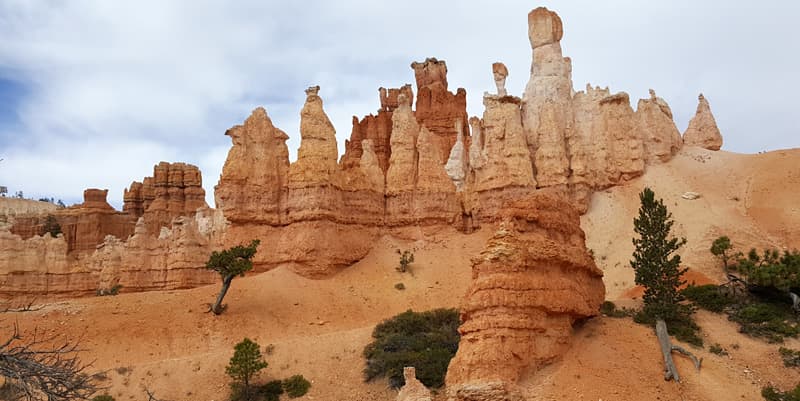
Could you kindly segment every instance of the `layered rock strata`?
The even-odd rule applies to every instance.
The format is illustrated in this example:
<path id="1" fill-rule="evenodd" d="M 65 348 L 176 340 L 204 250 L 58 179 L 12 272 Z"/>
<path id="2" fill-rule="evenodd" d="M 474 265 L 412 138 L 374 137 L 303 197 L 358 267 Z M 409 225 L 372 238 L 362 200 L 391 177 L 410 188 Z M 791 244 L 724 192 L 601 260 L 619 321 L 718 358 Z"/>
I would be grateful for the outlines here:
<path id="1" fill-rule="evenodd" d="M 605 294 L 601 270 L 597 268 L 585 245 L 585 236 L 580 227 L 580 214 L 559 191 L 538 191 L 507 206 L 501 214 L 503 221 L 480 255 L 473 259 L 472 275 L 473 281 L 461 305 L 461 339 L 456 356 L 450 363 L 446 379 L 448 392 L 453 400 L 490 399 L 479 397 L 483 391 L 497 392 L 501 399 L 515 399 L 513 388 L 523 373 L 537 370 L 564 352 L 569 343 L 573 324 L 577 321 L 597 314 Z"/>
<path id="2" fill-rule="evenodd" d="M 415 62 L 410 65 L 414 71 L 418 94 L 417 93 L 415 115 L 420 125 L 425 127 L 435 135 L 435 141 L 440 151 L 439 157 L 443 164 L 448 158 L 450 152 L 457 139 L 456 121 L 460 120 L 462 126 L 467 126 L 468 120 L 466 109 L 466 92 L 465 88 L 458 88 L 455 94 L 448 90 L 447 73 L 447 67 L 445 61 L 434 58 L 428 58 L 423 62 Z"/>
<path id="3" fill-rule="evenodd" d="M 183 163 L 175 163 L 161 162 L 153 167 L 153 176 L 144 178 L 141 182 L 134 181 L 124 192 L 123 199 L 123 211 L 131 215 L 135 218 L 143 217 L 149 233 L 158 233 L 162 227 L 169 227 L 173 219 L 180 216 L 191 216 L 200 208 L 208 208 L 205 198 L 205 191 L 202 186 L 202 176 L 200 171 L 196 166 Z"/>
<path id="4" fill-rule="evenodd" d="M 376 115 L 371 114 L 364 117 L 360 120 L 353 115 L 353 125 L 350 139 L 345 141 L 345 152 L 340 162 L 344 169 L 352 168 L 358 164 L 358 160 L 362 155 L 362 142 L 370 139 L 380 167 L 384 174 L 388 168 L 391 151 L 390 143 L 392 123 L 392 113 L 399 105 L 399 95 L 404 95 L 405 101 L 410 102 L 415 98 L 410 84 L 399 88 L 379 88 L 381 106 Z"/>
<path id="5" fill-rule="evenodd" d="M 702 93 L 698 98 L 698 104 L 695 116 L 690 121 L 686 131 L 684 132 L 683 139 L 684 144 L 691 146 L 696 146 L 711 150 L 719 150 L 724 142 L 711 110 L 708 102 Z"/>

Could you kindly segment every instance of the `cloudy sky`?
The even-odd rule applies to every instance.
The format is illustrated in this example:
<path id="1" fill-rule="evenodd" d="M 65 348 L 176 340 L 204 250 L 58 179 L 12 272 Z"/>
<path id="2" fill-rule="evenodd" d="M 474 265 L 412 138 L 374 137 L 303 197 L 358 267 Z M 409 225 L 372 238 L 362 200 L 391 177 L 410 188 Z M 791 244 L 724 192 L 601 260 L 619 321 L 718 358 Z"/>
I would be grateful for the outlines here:
<path id="1" fill-rule="evenodd" d="M 386 2 L 373 0 L 317 1 L 92 1 L 0 0 L 0 159 L 0 184 L 31 197 L 56 197 L 68 203 L 80 202 L 84 187 L 109 188 L 109 201 L 120 208 L 123 188 L 149 174 L 158 161 L 184 161 L 201 167 L 209 202 L 213 207 L 213 191 L 231 143 L 224 130 L 243 121 L 254 107 L 264 106 L 276 125 L 288 133 L 292 159 L 299 144 L 299 115 L 308 85 L 320 85 L 326 111 L 336 127 L 340 153 L 351 129 L 351 117 L 376 111 L 379 105 L 377 88 L 414 83 L 410 62 L 433 56 L 447 61 L 451 89 L 466 87 L 470 115 L 482 114 L 481 93 L 494 89 L 490 65 L 503 60 L 509 68 L 508 92 L 520 95 L 528 79 L 531 55 L 527 34 L 527 12 L 541 4 L 559 12 L 564 23 L 563 53 L 573 58 L 573 80 L 577 90 L 590 83 L 629 93 L 634 103 L 652 88 L 671 105 L 679 130 L 684 131 L 696 108 L 698 92 L 706 94 L 725 140 L 724 150 L 747 153 L 800 146 L 800 130 L 797 118 L 800 62 L 797 22 L 800 18 L 800 2 L 782 0 L 742 1 L 554 1 L 530 2 L 503 0 L 446 2 L 410 0 Z"/>

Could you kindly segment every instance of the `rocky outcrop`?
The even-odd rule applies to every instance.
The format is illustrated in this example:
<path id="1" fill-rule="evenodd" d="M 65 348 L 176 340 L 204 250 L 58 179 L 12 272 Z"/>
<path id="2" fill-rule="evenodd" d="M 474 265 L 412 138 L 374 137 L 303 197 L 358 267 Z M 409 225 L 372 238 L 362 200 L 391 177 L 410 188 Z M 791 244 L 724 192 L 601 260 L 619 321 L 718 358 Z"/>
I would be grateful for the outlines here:
<path id="1" fill-rule="evenodd" d="M 233 146 L 229 152 L 218 183 L 215 187 L 215 197 L 217 208 L 223 211 L 225 218 L 234 223 L 266 224 L 273 225 L 280 224 L 285 220 L 280 211 L 285 210 L 288 193 L 288 178 L 289 166 L 288 149 L 285 143 L 288 137 L 283 131 L 275 127 L 264 109 L 260 107 L 255 109 L 243 124 L 232 127 L 224 133 L 232 138 Z"/>
<path id="2" fill-rule="evenodd" d="M 205 191 L 202 186 L 202 176 L 200 171 L 196 166 L 184 163 L 175 163 L 161 162 L 154 166 L 153 176 L 144 178 L 141 182 L 134 181 L 129 188 L 125 189 L 123 199 L 123 211 L 131 215 L 135 218 L 143 217 L 149 233 L 158 233 L 162 227 L 169 227 L 173 219 L 180 216 L 192 216 L 198 208 L 207 208 L 208 206 L 205 200 Z"/>
<path id="3" fill-rule="evenodd" d="M 456 120 L 460 120 L 463 127 L 467 126 L 466 97 L 466 90 L 459 87 L 455 94 L 448 91 L 447 68 L 445 61 L 434 58 L 429 58 L 422 62 L 415 62 L 410 65 L 414 71 L 417 87 L 417 94 L 415 115 L 420 125 L 425 127 L 435 135 L 435 141 L 440 151 L 439 157 L 443 164 L 448 158 L 450 151 L 457 140 Z"/>
<path id="4" fill-rule="evenodd" d="M 169 228 L 164 227 L 156 236 L 149 233 L 142 217 L 136 225 L 132 236 L 121 239 L 112 235 L 106 235 L 100 243 L 94 246 L 92 252 L 83 252 L 80 257 L 70 256 L 67 239 L 63 234 L 54 239 L 48 234 L 25 239 L 6 231 L 0 231 L 0 298 L 47 296 L 80 296 L 89 295 L 121 285 L 125 292 L 167 289 L 188 288 L 212 283 L 218 280 L 215 273 L 202 269 L 208 255 L 220 241 L 225 222 L 220 213 L 207 209 L 198 211 L 193 217 L 177 217 Z"/>
<path id="5" fill-rule="evenodd" d="M 404 367 L 404 372 L 403 370 L 405 384 L 400 390 L 396 398 L 396 401 L 432 401 L 431 391 L 426 388 L 416 377 L 415 371 L 415 367 Z"/>
<path id="6" fill-rule="evenodd" d="M 701 93 L 698 98 L 698 104 L 695 116 L 690 121 L 686 131 L 683 136 L 683 144 L 690 146 L 696 146 L 715 151 L 720 149 L 723 143 L 722 136 L 711 111 L 709 103 Z"/>
<path id="7" fill-rule="evenodd" d="M 58 211 L 54 214 L 67 243 L 67 252 L 91 253 L 96 249 L 97 245 L 101 244 L 106 236 L 110 235 L 124 239 L 132 234 L 136 220 L 128 214 L 116 211 L 106 200 L 108 190 L 88 189 L 84 191 L 84 202 Z M 12 228 L 12 233 L 16 231 Z"/>
<path id="8" fill-rule="evenodd" d="M 507 96 L 507 92 L 505 86 L 506 79 L 508 75 L 507 67 L 503 63 L 499 62 L 492 63 L 493 77 L 496 85 L 497 91 L 497 96 Z"/>
<path id="9" fill-rule="evenodd" d="M 674 122 L 671 110 L 663 98 L 657 97 L 654 90 L 649 89 L 650 99 L 639 99 L 636 113 L 638 128 L 642 139 L 645 161 L 650 164 L 669 161 L 680 148 L 682 144 L 681 136 Z"/>
<path id="10" fill-rule="evenodd" d="M 594 191 L 614 185 L 642 174 L 646 165 L 669 161 L 682 145 L 682 140 L 673 120 L 672 112 L 666 102 L 650 90 L 650 98 L 639 100 L 636 111 L 631 108 L 627 93 L 611 94 L 608 89 L 593 88 L 588 85 L 586 91 L 574 93 L 571 78 L 572 63 L 568 57 L 563 57 L 560 42 L 563 35 L 563 25 L 557 14 L 540 6 L 529 14 L 529 37 L 533 54 L 531 76 L 524 92 L 522 106 L 522 121 L 530 154 L 532 166 L 538 187 L 566 187 L 582 212 L 586 210 L 590 196 Z"/>
<path id="11" fill-rule="evenodd" d="M 447 174 L 453 182 L 458 192 L 463 191 L 466 183 L 467 174 L 469 165 L 469 161 L 464 142 L 463 126 L 461 124 L 461 120 L 457 120 L 457 140 L 450 152 L 449 157 L 445 165 L 445 170 Z"/>
<path id="12" fill-rule="evenodd" d="M 399 97 L 402 93 L 406 102 L 411 102 L 414 96 L 411 85 L 405 85 L 400 88 L 379 88 L 381 106 L 376 115 L 369 114 L 360 120 L 353 115 L 353 126 L 350 139 L 345 141 L 345 152 L 340 162 L 344 169 L 348 169 L 357 165 L 359 159 L 362 155 L 362 141 L 371 140 L 380 167 L 384 174 L 388 168 L 391 151 L 390 143 L 392 123 L 392 113 L 399 105 Z"/>
<path id="13" fill-rule="evenodd" d="M 502 212 L 503 222 L 480 255 L 473 259 L 473 281 L 461 306 L 460 344 L 456 355 L 449 365 L 446 381 L 449 395 L 455 400 L 478 399 L 475 389 L 504 390 L 508 395 L 507 399 L 513 399 L 513 386 L 524 372 L 535 371 L 563 353 L 568 346 L 573 322 L 597 314 L 605 293 L 602 275 L 585 246 L 585 236 L 580 227 L 579 212 L 559 192 L 539 191 L 532 195 L 512 203 Z"/>
<path id="14" fill-rule="evenodd" d="M 557 14 L 540 6 L 528 14 L 529 38 L 533 53 L 531 77 L 526 87 L 522 100 L 522 115 L 529 151 L 533 158 L 535 177 L 539 186 L 545 187 L 566 185 L 569 174 L 569 161 L 566 144 L 568 138 L 571 134 L 573 117 L 572 102 L 571 59 L 563 57 L 560 42 L 563 35 L 562 22 Z"/>

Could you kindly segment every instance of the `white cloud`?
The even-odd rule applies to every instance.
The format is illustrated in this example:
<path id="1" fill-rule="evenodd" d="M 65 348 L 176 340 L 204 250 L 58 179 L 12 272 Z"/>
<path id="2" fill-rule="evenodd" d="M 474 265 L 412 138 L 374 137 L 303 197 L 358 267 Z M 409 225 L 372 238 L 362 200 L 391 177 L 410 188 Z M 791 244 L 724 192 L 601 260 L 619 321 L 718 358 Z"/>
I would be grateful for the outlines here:
<path id="1" fill-rule="evenodd" d="M 509 67 L 508 91 L 520 94 L 528 79 L 531 53 L 527 37 L 527 13 L 535 4 L 506 0 L 492 2 L 464 1 L 456 3 L 414 0 L 390 3 L 363 0 L 338 2 L 210 1 L 145 1 L 126 3 L 101 1 L 39 2 L 0 0 L 0 79 L 20 81 L 27 89 L 14 107 L 20 119 L 0 133 L 0 183 L 33 196 L 78 197 L 85 186 L 109 187 L 111 201 L 120 206 L 123 186 L 152 173 L 152 166 L 161 160 L 189 162 L 201 166 L 209 202 L 231 140 L 223 135 L 228 127 L 242 122 L 254 107 L 264 105 L 275 124 L 290 134 L 289 148 L 293 154 L 299 144 L 299 114 L 306 86 L 320 84 L 327 112 L 336 126 L 340 152 L 350 131 L 351 116 L 372 113 L 378 108 L 377 87 L 414 83 L 409 63 L 432 56 L 448 61 L 450 88 L 466 87 L 470 114 L 482 114 L 481 93 L 493 88 L 490 63 L 503 60 Z M 634 102 L 652 87 L 670 103 L 681 131 L 694 112 L 698 91 L 708 96 L 729 150 L 744 152 L 798 146 L 793 97 L 800 89 L 794 74 L 800 67 L 793 25 L 800 15 L 799 4 L 776 0 L 759 2 L 757 6 L 720 1 L 698 2 L 683 0 L 666 3 L 639 2 L 548 1 L 545 5 L 559 12 L 564 22 L 564 54 L 573 58 L 575 88 L 582 89 L 586 82 L 629 93 Z"/>

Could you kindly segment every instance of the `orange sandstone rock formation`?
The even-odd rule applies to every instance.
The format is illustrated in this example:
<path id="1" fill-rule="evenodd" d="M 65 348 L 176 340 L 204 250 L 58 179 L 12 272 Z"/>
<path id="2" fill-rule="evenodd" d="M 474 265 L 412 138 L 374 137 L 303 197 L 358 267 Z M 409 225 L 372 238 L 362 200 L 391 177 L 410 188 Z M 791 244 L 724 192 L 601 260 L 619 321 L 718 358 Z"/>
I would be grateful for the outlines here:
<path id="1" fill-rule="evenodd" d="M 234 223 L 268 224 L 273 225 L 280 224 L 286 220 L 282 213 L 285 208 L 288 191 L 288 174 L 289 168 L 288 149 L 285 143 L 288 137 L 283 131 L 275 127 L 264 109 L 260 107 L 255 109 L 243 124 L 232 127 L 224 133 L 232 138 L 233 145 L 229 152 L 218 183 L 215 187 L 215 198 L 217 207 L 224 212 L 225 218 Z"/>
<path id="2" fill-rule="evenodd" d="M 445 61 L 434 58 L 428 58 L 423 62 L 415 62 L 410 65 L 414 71 L 417 85 L 417 94 L 415 115 L 420 125 L 425 127 L 435 135 L 435 140 L 440 150 L 440 158 L 444 164 L 448 157 L 451 149 L 457 140 L 456 120 L 461 120 L 462 126 L 467 126 L 468 118 L 466 110 L 466 90 L 459 87 L 455 94 L 448 91 L 447 68 Z"/>
<path id="3" fill-rule="evenodd" d="M 461 306 L 461 339 L 458 352 L 450 364 L 446 379 L 448 393 L 453 400 L 470 400 L 485 399 L 485 392 L 503 396 L 495 399 L 515 399 L 513 387 L 523 372 L 539 369 L 564 352 L 569 343 L 573 324 L 577 321 L 597 314 L 605 293 L 601 270 L 597 268 L 585 245 L 585 236 L 580 227 L 579 212 L 560 193 L 551 191 L 538 191 L 532 195 L 510 204 L 503 212 L 503 222 L 480 255 L 473 259 L 473 282 Z"/>
<path id="4" fill-rule="evenodd" d="M 136 218 L 143 217 L 149 233 L 158 233 L 163 226 L 169 228 L 172 220 L 179 216 L 192 216 L 198 208 L 207 208 L 208 206 L 205 200 L 205 191 L 202 187 L 202 177 L 198 168 L 193 165 L 182 163 L 175 163 L 161 162 L 154 166 L 153 176 L 144 178 L 141 182 L 134 181 L 129 188 L 124 191 L 123 211 Z"/>
<path id="5" fill-rule="evenodd" d="M 391 151 L 390 141 L 392 125 L 392 113 L 399 105 L 399 96 L 403 93 L 407 102 L 411 102 L 414 97 L 411 85 L 405 85 L 400 88 L 379 88 L 381 106 L 376 115 L 369 114 L 359 121 L 357 117 L 353 115 L 353 126 L 350 138 L 345 144 L 345 152 L 340 162 L 345 170 L 358 164 L 358 160 L 362 154 L 362 142 L 367 139 L 371 140 L 381 169 L 385 173 L 388 168 Z"/>
<path id="6" fill-rule="evenodd" d="M 84 202 L 58 211 L 54 214 L 60 226 L 67 244 L 67 253 L 75 251 L 83 253 L 94 251 L 97 245 L 102 243 L 107 234 L 122 238 L 126 238 L 133 233 L 135 219 L 130 215 L 116 211 L 106 200 L 108 190 L 88 189 L 84 192 Z M 11 231 L 15 232 L 16 225 Z"/>
<path id="7" fill-rule="evenodd" d="M 712 150 L 719 150 L 723 143 L 722 137 L 710 108 L 709 103 L 701 93 L 698 98 L 698 104 L 695 116 L 691 119 L 683 137 L 684 144 L 691 146 L 697 146 Z"/>

